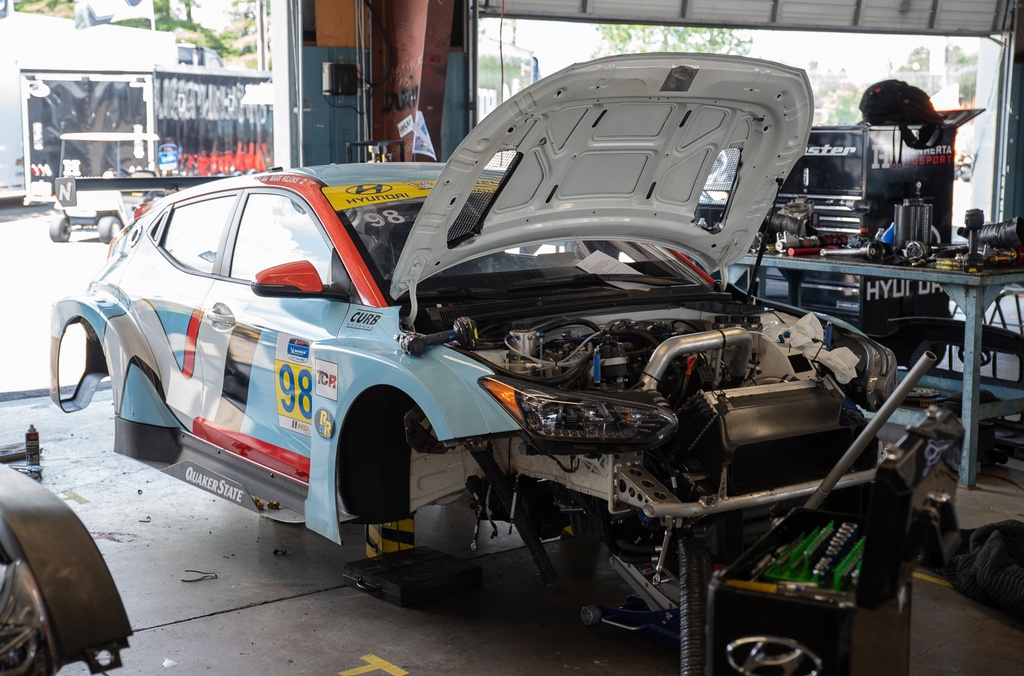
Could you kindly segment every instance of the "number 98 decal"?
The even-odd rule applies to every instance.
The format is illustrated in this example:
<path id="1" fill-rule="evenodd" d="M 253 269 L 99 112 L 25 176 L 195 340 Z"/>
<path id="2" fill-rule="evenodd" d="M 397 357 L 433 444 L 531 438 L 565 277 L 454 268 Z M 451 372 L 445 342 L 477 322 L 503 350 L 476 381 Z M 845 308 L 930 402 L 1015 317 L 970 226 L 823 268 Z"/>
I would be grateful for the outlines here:
<path id="1" fill-rule="evenodd" d="M 276 403 L 280 426 L 309 437 L 312 423 L 312 401 L 314 382 L 309 356 L 309 342 L 300 339 L 279 334 L 275 362 L 275 381 Z"/>

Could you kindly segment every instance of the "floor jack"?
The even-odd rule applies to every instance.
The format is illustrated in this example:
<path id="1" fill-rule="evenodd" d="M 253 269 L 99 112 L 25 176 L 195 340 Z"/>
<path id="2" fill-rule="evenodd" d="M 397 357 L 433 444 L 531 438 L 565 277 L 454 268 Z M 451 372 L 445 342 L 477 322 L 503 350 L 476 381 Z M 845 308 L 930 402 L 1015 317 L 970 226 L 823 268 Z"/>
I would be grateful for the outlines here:
<path id="1" fill-rule="evenodd" d="M 679 603 L 664 593 L 661 587 L 666 585 L 674 591 L 674 596 L 678 594 L 678 581 L 673 575 L 659 584 L 654 584 L 655 567 L 649 563 L 640 565 L 627 563 L 614 554 L 609 559 L 612 566 L 634 591 L 620 606 L 590 605 L 581 609 L 581 619 L 585 625 L 604 623 L 641 634 L 677 649 L 680 638 Z"/>

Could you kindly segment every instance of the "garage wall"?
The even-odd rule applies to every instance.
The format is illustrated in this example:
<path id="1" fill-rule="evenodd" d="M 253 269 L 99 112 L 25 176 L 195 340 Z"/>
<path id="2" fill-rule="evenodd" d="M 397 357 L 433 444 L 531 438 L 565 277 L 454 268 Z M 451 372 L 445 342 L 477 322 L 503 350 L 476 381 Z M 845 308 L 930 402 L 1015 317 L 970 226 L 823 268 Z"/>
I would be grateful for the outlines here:
<path id="1" fill-rule="evenodd" d="M 743 28 L 824 30 L 893 33 L 918 33 L 944 35 L 989 35 L 1009 28 L 1010 0 L 643 0 L 625 3 L 621 0 L 479 0 L 480 15 L 490 17 L 504 16 L 511 18 L 558 19 L 592 22 L 677 24 Z"/>

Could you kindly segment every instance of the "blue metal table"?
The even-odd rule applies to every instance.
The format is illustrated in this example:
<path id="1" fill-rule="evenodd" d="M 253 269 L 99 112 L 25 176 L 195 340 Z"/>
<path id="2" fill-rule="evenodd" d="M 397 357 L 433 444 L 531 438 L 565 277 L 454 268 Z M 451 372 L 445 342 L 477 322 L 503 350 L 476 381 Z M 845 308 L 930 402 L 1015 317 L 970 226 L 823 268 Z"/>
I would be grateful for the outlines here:
<path id="1" fill-rule="evenodd" d="M 789 285 L 791 302 L 800 307 L 800 273 L 809 271 L 938 283 L 964 314 L 964 367 L 963 382 L 924 377 L 921 384 L 945 390 L 963 389 L 963 405 L 962 416 L 965 432 L 959 484 L 970 488 L 975 485 L 978 468 L 978 424 L 980 420 L 1024 412 L 1024 391 L 1016 388 L 995 388 L 999 401 L 984 403 L 980 402 L 981 341 L 985 310 L 1007 284 L 1024 284 L 1024 269 L 1019 267 L 991 269 L 976 273 L 953 272 L 924 267 L 919 268 L 874 264 L 863 262 L 836 262 L 816 256 L 794 257 L 766 253 L 762 259 L 761 268 L 777 268 L 785 273 Z M 748 255 L 728 269 L 727 277 L 733 284 L 755 264 L 757 258 Z"/>

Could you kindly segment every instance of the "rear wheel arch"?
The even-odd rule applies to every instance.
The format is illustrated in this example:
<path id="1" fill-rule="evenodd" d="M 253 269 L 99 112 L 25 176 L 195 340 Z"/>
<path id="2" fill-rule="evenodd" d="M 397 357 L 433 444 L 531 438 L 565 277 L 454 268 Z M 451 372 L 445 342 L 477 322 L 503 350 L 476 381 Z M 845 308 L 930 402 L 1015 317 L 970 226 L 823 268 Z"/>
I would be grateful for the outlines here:
<path id="1" fill-rule="evenodd" d="M 52 397 L 62 410 L 69 412 L 83 409 L 89 404 L 100 382 L 109 375 L 109 366 L 98 331 L 88 319 L 79 315 L 65 322 L 57 339 L 52 360 L 53 377 Z M 84 360 L 82 376 L 74 383 L 62 383 L 60 377 L 60 364 L 61 346 L 68 337 L 67 332 L 72 326 L 82 326 L 84 333 Z M 62 399 L 62 391 L 74 386 L 74 391 L 69 399 Z"/>
<path id="2" fill-rule="evenodd" d="M 95 386 L 104 378 L 109 377 L 114 397 L 115 414 L 120 415 L 125 380 L 133 363 L 141 369 L 144 375 L 159 387 L 161 379 L 156 361 L 140 327 L 129 312 L 109 297 L 103 296 L 99 300 L 88 302 L 62 302 L 55 305 L 51 319 L 51 353 L 50 358 L 51 380 L 51 399 L 65 412 L 77 411 L 87 406 L 92 395 L 84 389 L 61 403 L 59 385 L 70 386 L 76 383 L 60 383 L 60 351 L 69 327 L 79 323 L 85 329 L 87 340 L 87 365 L 84 371 Z"/>

